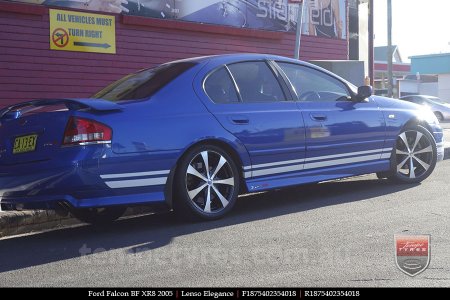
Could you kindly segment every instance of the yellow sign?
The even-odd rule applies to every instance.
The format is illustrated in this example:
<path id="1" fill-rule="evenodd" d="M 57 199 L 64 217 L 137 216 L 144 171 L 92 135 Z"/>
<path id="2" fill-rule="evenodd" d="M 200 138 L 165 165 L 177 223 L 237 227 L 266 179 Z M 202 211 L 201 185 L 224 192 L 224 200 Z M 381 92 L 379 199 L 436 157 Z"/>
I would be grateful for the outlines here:
<path id="1" fill-rule="evenodd" d="M 50 49 L 58 50 L 88 52 L 109 53 L 116 54 L 115 31 L 115 17 L 113 16 L 78 12 L 50 9 Z"/>

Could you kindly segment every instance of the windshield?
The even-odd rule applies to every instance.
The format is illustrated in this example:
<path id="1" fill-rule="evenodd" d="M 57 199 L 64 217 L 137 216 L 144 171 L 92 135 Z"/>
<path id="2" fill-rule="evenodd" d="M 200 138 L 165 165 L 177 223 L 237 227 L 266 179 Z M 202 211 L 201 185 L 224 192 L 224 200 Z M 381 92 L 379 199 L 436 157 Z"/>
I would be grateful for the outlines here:
<path id="1" fill-rule="evenodd" d="M 145 99 L 150 97 L 159 90 L 180 75 L 195 65 L 196 63 L 192 62 L 188 62 L 183 62 L 169 63 L 153 68 L 143 70 L 133 74 L 128 75 L 121 79 L 115 82 L 93 95 L 92 98 L 99 98 L 115 102 L 117 101 Z"/>
<path id="2" fill-rule="evenodd" d="M 437 97 L 426 97 L 433 102 L 435 102 L 441 104 L 449 104 L 449 102 L 445 100 L 441 99 Z"/>

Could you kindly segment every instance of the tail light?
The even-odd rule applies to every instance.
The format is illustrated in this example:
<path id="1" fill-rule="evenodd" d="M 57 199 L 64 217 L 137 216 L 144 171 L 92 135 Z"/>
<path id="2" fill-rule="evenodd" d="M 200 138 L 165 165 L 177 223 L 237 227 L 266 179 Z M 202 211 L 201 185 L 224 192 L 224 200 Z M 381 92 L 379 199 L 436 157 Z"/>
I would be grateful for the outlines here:
<path id="1" fill-rule="evenodd" d="M 63 145 L 80 145 L 95 144 L 110 143 L 112 136 L 112 132 L 111 128 L 103 124 L 93 120 L 75 117 L 71 117 L 68 122 L 64 134 Z"/>

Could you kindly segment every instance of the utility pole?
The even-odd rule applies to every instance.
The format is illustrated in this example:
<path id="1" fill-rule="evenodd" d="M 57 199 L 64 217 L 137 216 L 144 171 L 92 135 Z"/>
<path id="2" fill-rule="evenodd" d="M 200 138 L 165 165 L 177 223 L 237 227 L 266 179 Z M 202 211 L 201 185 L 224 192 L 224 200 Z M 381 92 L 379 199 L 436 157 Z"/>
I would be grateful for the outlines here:
<path id="1" fill-rule="evenodd" d="M 388 25 L 387 23 L 388 37 L 388 52 L 387 56 L 388 68 L 388 97 L 392 97 L 393 95 L 393 59 L 392 38 L 392 0 L 387 0 L 387 15 L 388 13 L 387 19 Z"/>
<path id="2" fill-rule="evenodd" d="M 296 32 L 296 39 L 295 43 L 294 58 L 299 60 L 300 54 L 301 39 L 302 31 L 303 16 L 304 10 L 304 5 L 303 1 L 299 1 L 300 3 L 299 2 L 298 14 Z"/>
<path id="3" fill-rule="evenodd" d="M 374 84 L 374 0 L 369 0 L 369 4 L 368 33 L 368 48 L 369 53 L 368 58 L 368 74 L 370 78 L 370 85 L 373 86 Z"/>

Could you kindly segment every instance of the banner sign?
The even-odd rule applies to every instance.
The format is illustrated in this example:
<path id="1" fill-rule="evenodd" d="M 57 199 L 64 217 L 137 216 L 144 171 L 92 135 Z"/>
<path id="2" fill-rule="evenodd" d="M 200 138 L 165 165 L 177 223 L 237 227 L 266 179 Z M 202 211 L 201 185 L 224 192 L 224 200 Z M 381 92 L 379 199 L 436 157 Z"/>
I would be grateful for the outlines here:
<path id="1" fill-rule="evenodd" d="M 305 7 L 305 14 L 303 20 L 303 34 L 342 39 L 346 39 L 347 13 L 346 0 L 225 0 L 162 0 L 158 1 L 150 0 L 13 0 L 15 1 L 88 10 L 112 13 L 116 13 L 162 19 L 172 19 L 201 23 L 274 31 L 295 31 L 301 2 Z"/>

